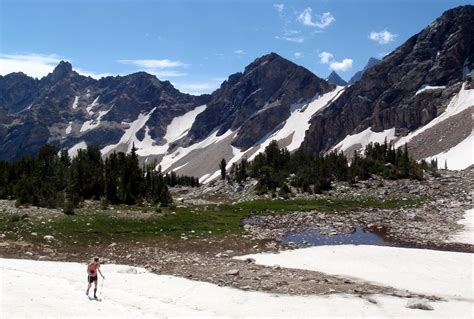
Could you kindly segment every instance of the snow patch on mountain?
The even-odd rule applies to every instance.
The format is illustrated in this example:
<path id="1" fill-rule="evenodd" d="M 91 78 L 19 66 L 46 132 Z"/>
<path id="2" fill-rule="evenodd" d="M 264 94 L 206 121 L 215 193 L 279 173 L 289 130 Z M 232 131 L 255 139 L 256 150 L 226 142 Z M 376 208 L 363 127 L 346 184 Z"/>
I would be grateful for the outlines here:
<path id="1" fill-rule="evenodd" d="M 77 109 L 78 106 L 79 96 L 75 96 L 72 107 L 73 109 Z"/>
<path id="2" fill-rule="evenodd" d="M 70 157 L 74 157 L 78 155 L 77 154 L 79 149 L 87 149 L 87 143 L 83 141 L 80 142 L 76 144 L 68 150 L 68 153 Z"/>
<path id="3" fill-rule="evenodd" d="M 298 149 L 304 139 L 305 132 L 310 126 L 309 122 L 313 115 L 327 106 L 339 96 L 343 91 L 344 87 L 337 87 L 336 89 L 321 96 L 317 96 L 308 103 L 297 103 L 292 106 L 289 118 L 274 131 L 265 136 L 252 147 L 245 150 L 239 149 L 231 145 L 233 134 L 239 134 L 230 130 L 218 137 L 214 131 L 208 138 L 194 145 L 184 148 L 180 147 L 171 154 L 167 154 L 160 163 L 164 172 L 173 166 L 173 164 L 184 158 L 192 162 L 196 158 L 187 157 L 193 150 L 202 150 L 206 151 L 206 147 L 213 145 L 213 149 L 220 149 L 216 154 L 227 160 L 226 169 L 230 169 L 234 163 L 239 162 L 245 155 L 250 161 L 259 153 L 264 151 L 265 147 L 269 145 L 272 140 L 280 141 L 285 139 L 285 146 L 291 151 Z M 199 179 L 201 183 L 207 183 L 219 177 L 220 173 L 219 164 L 221 157 L 212 160 L 216 165 L 212 167 L 212 171 L 201 171 L 202 176 Z"/>
<path id="4" fill-rule="evenodd" d="M 175 150 L 171 153 L 165 155 L 159 164 L 164 172 L 171 167 L 174 163 L 183 158 L 194 150 L 203 149 L 209 146 L 225 139 L 235 132 L 231 131 L 233 130 L 229 130 L 223 134 L 217 137 L 218 130 L 216 130 L 205 139 L 188 147 L 180 147 Z"/>
<path id="5" fill-rule="evenodd" d="M 185 136 L 194 123 L 196 116 L 206 109 L 206 105 L 201 105 L 179 117 L 175 117 L 167 127 L 165 135 L 162 140 L 164 142 L 159 146 L 149 133 L 150 130 L 148 126 L 145 126 L 145 136 L 142 141 L 134 140 L 138 155 L 143 156 L 166 154 L 169 149 L 169 145 L 174 142 Z"/>
<path id="6" fill-rule="evenodd" d="M 455 146 L 450 149 L 446 151 L 433 156 L 427 158 L 426 160 L 430 161 L 433 159 L 437 159 L 438 165 L 439 167 L 444 168 L 446 163 L 447 168 L 453 170 L 459 170 L 464 169 L 474 164 L 474 135 L 472 132 L 467 138 Z"/>
<path id="7" fill-rule="evenodd" d="M 211 175 L 212 174 L 208 173 L 204 175 L 199 178 L 199 182 L 201 183 L 205 183 L 206 180 L 207 182 L 207 180 Z"/>
<path id="8" fill-rule="evenodd" d="M 433 90 L 445 89 L 447 87 L 445 86 L 432 86 L 424 84 L 415 94 L 416 95 L 417 95 L 421 93 L 426 91 Z"/>
<path id="9" fill-rule="evenodd" d="M 388 143 L 395 138 L 395 128 L 388 129 L 381 132 L 374 132 L 370 127 L 365 130 L 359 133 L 352 135 L 347 136 L 340 142 L 331 149 L 334 151 L 346 151 L 350 148 L 355 146 L 359 146 L 364 149 L 369 143 L 383 143 L 386 139 Z"/>
<path id="10" fill-rule="evenodd" d="M 113 145 L 109 145 L 105 147 L 101 150 L 102 154 L 105 155 L 120 145 L 125 144 L 127 145 L 127 152 L 130 152 L 135 142 L 136 145 L 140 144 L 140 140 L 137 139 L 136 133 L 143 128 L 146 123 L 150 117 L 156 109 L 156 106 L 148 113 L 140 113 L 137 119 L 131 123 L 125 122 L 121 123 L 129 126 L 125 131 L 123 135 L 118 143 Z"/>
<path id="11" fill-rule="evenodd" d="M 68 125 L 68 126 L 65 131 L 66 135 L 69 135 L 71 133 L 72 129 L 72 123 L 74 122 L 70 121 Z"/>
<path id="12" fill-rule="evenodd" d="M 137 154 L 140 156 L 145 156 L 163 154 L 167 152 L 169 146 L 167 143 L 163 145 L 157 145 L 155 141 L 151 136 L 150 134 L 150 130 L 148 126 L 145 126 L 145 134 L 143 140 L 140 141 L 136 139 L 134 140 L 135 144 L 135 146 L 137 149 Z"/>
<path id="13" fill-rule="evenodd" d="M 190 111 L 181 116 L 174 118 L 170 124 L 168 125 L 166 133 L 164 137 L 167 143 L 171 143 L 185 136 L 192 126 L 197 116 L 205 110 L 207 106 L 205 105 L 201 105 Z"/>
<path id="14" fill-rule="evenodd" d="M 92 115 L 95 113 L 91 110 L 98 105 L 98 101 L 100 96 L 97 96 L 92 103 L 93 104 L 91 104 L 86 108 L 87 112 L 91 115 Z"/>
<path id="15" fill-rule="evenodd" d="M 426 125 L 420 128 L 397 140 L 394 145 L 398 148 L 406 143 L 410 142 L 411 139 L 416 136 L 430 128 L 455 115 L 469 108 L 470 107 L 474 106 L 474 89 L 465 89 L 465 83 L 463 83 L 461 88 L 459 92 L 452 98 L 446 109 L 442 114 L 435 118 Z"/>
<path id="16" fill-rule="evenodd" d="M 81 133 L 86 131 L 95 129 L 96 128 L 100 125 L 101 121 L 101 118 L 107 114 L 110 110 L 105 110 L 107 111 L 99 111 L 98 115 L 96 119 L 92 119 L 88 121 L 84 122 L 80 130 Z"/>
<path id="17" fill-rule="evenodd" d="M 344 87 L 338 86 L 336 89 L 321 96 L 316 96 L 311 102 L 294 104 L 291 108 L 291 114 L 284 124 L 283 127 L 265 137 L 258 147 L 258 150 L 248 159 L 250 160 L 254 159 L 257 154 L 262 152 L 270 143 L 273 140 L 282 140 L 291 137 L 291 142 L 285 147 L 290 151 L 294 151 L 299 148 L 304 139 L 306 130 L 309 128 L 311 119 L 313 115 L 327 106 L 332 102 L 339 97 L 340 94 L 344 91 Z M 237 158 L 233 158 L 229 163 L 237 162 L 246 153 L 240 151 L 235 153 Z"/>

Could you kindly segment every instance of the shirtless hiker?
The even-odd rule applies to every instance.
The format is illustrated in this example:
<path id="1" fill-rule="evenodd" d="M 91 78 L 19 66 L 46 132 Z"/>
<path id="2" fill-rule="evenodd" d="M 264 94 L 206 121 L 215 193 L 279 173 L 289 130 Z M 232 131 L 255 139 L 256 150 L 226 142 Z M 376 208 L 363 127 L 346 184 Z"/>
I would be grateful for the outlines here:
<path id="1" fill-rule="evenodd" d="M 97 272 L 101 275 L 104 280 L 105 278 L 101 272 L 100 269 L 99 257 L 94 257 L 94 260 L 90 263 L 89 263 L 87 268 L 88 278 L 88 286 L 86 292 L 87 297 L 89 295 L 89 291 L 93 282 L 94 282 L 94 298 L 97 299 L 96 293 L 97 291 L 98 279 Z"/>

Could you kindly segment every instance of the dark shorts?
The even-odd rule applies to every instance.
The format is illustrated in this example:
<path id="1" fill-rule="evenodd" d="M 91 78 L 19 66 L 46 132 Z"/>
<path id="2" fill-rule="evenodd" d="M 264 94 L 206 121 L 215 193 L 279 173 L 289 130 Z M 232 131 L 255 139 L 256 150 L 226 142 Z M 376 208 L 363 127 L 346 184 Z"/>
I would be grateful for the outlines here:
<path id="1" fill-rule="evenodd" d="M 98 278 L 97 275 L 95 276 L 88 276 L 88 282 L 90 283 L 97 282 Z"/>

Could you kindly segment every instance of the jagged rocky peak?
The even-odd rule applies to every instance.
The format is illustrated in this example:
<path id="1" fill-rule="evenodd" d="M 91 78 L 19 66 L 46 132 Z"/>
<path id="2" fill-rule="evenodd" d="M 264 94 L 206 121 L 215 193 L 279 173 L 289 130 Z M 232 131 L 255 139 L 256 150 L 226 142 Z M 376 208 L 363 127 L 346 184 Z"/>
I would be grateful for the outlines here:
<path id="1" fill-rule="evenodd" d="M 328 82 L 339 86 L 343 86 L 347 85 L 347 82 L 343 79 L 334 71 L 332 71 L 328 77 L 326 79 Z"/>
<path id="2" fill-rule="evenodd" d="M 205 111 L 198 115 L 187 137 L 187 143 L 191 144 L 208 136 L 215 130 L 220 135 L 230 130 L 239 132 L 233 142 L 234 146 L 245 149 L 253 145 L 272 130 L 289 116 L 291 105 L 299 101 L 310 99 L 319 94 L 323 94 L 335 88 L 335 86 L 319 78 L 305 68 L 299 66 L 275 53 L 271 53 L 258 58 L 247 66 L 243 72 L 232 75 L 213 93 Z"/>
<path id="3" fill-rule="evenodd" d="M 328 150 L 347 136 L 359 133 L 369 128 L 375 133 L 394 128 L 396 135 L 403 135 L 427 124 L 443 112 L 452 98 L 460 89 L 466 70 L 474 70 L 474 6 L 468 5 L 450 9 L 420 32 L 412 37 L 377 64 L 366 71 L 360 80 L 350 87 L 328 108 L 313 118 L 311 126 L 306 135 L 303 147 L 307 151 L 315 153 Z M 417 94 L 418 91 L 427 86 L 442 88 L 437 90 L 431 90 L 426 94 Z"/>
<path id="4" fill-rule="evenodd" d="M 70 63 L 61 61 L 52 73 L 41 79 L 34 79 L 20 73 L 0 77 L 0 159 L 16 159 L 25 154 L 31 154 L 44 144 L 48 143 L 69 149 L 77 144 L 97 145 L 101 147 L 118 144 L 128 126 L 122 123 L 130 123 L 146 117 L 147 121 L 136 135 L 143 139 L 146 129 L 150 138 L 157 141 L 165 134 L 167 125 L 176 117 L 180 116 L 207 102 L 209 95 L 193 96 L 179 92 L 169 81 L 161 81 L 153 75 L 141 72 L 125 76 L 109 76 L 98 80 L 81 75 L 74 71 Z M 121 146 L 120 150 L 126 150 L 127 145 Z"/>
<path id="5" fill-rule="evenodd" d="M 71 63 L 70 63 L 66 61 L 61 60 L 57 66 L 55 68 L 53 72 L 53 73 L 57 73 L 57 74 L 61 73 L 65 74 L 71 72 L 72 72 L 72 67 Z"/>
<path id="6" fill-rule="evenodd" d="M 348 83 L 352 85 L 353 84 L 361 79 L 362 76 L 366 71 L 374 66 L 380 62 L 381 60 L 378 59 L 373 57 L 370 57 L 367 63 L 362 70 L 359 71 L 355 73 Z"/>
<path id="7" fill-rule="evenodd" d="M 52 82 L 55 82 L 59 80 L 64 78 L 73 72 L 72 67 L 72 66 L 69 62 L 65 61 L 60 61 L 60 62 L 49 76 Z"/>

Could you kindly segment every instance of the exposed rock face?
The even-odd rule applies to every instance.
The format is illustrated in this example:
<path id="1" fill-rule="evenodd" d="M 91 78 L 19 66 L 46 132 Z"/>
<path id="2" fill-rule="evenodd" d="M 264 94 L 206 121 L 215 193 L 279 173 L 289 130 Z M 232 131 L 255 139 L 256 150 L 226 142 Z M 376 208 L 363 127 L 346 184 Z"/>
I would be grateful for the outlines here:
<path id="1" fill-rule="evenodd" d="M 39 80 L 31 78 L 22 73 L 14 73 L 0 77 L 0 160 L 12 160 L 35 152 L 46 142 L 73 151 L 80 146 L 96 144 L 105 152 L 130 150 L 132 143 L 140 144 L 138 154 L 151 160 L 157 160 L 165 171 L 175 170 L 180 174 L 212 179 L 222 158 L 231 163 L 260 152 L 271 139 L 278 139 L 280 146 L 298 147 L 304 135 L 303 149 L 314 154 L 329 150 L 346 137 L 370 129 L 375 132 L 391 129 L 391 135 L 403 136 L 425 125 L 442 113 L 455 94 L 473 88 L 474 64 L 474 6 L 463 6 L 448 11 L 375 65 L 370 67 L 377 60 L 371 59 L 359 81 L 342 89 L 333 84 L 319 78 L 306 69 L 272 53 L 255 60 L 241 73 L 232 74 L 212 95 L 193 96 L 179 92 L 170 83 L 143 72 L 97 80 L 77 74 L 69 63 L 62 61 L 51 74 Z M 435 155 L 434 150 L 442 152 L 469 136 L 472 124 L 466 119 L 472 107 L 463 105 L 454 118 L 411 139 L 408 145 L 412 154 L 427 157 Z M 334 71 L 328 80 L 343 86 L 342 80 Z M 419 149 L 429 143 L 431 149 Z"/>
<path id="2" fill-rule="evenodd" d="M 129 126 L 123 122 L 130 123 L 136 120 L 140 114 L 147 114 L 154 110 L 148 121 L 149 136 L 158 141 L 165 133 L 166 127 L 173 119 L 206 102 L 210 96 L 206 95 L 198 97 L 179 92 L 167 81 L 161 81 L 149 74 L 141 72 L 125 76 L 108 77 L 97 80 L 80 75 L 73 70 L 70 63 L 61 61 L 52 73 L 40 80 L 31 78 L 21 73 L 14 73 L 0 77 L 0 159 L 9 160 L 16 159 L 25 154 L 34 154 L 38 148 L 47 143 L 68 148 L 83 140 L 87 145 L 94 144 L 101 147 L 117 143 Z M 139 132 L 143 137 L 145 132 Z"/>
<path id="3" fill-rule="evenodd" d="M 363 74 L 370 68 L 374 66 L 380 62 L 380 60 L 375 58 L 371 57 L 368 61 L 364 68 L 360 71 L 356 72 L 353 76 L 348 82 L 348 84 L 352 84 L 351 85 L 360 80 Z"/>
<path id="4" fill-rule="evenodd" d="M 426 124 L 443 112 L 453 95 L 458 92 L 467 73 L 474 68 L 474 6 L 468 5 L 449 10 L 419 33 L 415 35 L 376 65 L 365 72 L 360 80 L 350 87 L 330 106 L 313 118 L 302 146 L 304 150 L 314 153 L 328 150 L 346 136 L 360 132 L 370 127 L 376 132 L 396 127 L 396 134 L 404 134 Z M 443 90 L 430 90 L 425 94 L 415 94 L 426 85 L 443 86 Z"/>
<path id="5" fill-rule="evenodd" d="M 332 90 L 335 86 L 319 78 L 306 69 L 291 62 L 274 53 L 257 59 L 245 68 L 244 72 L 231 75 L 221 86 L 218 90 L 213 93 L 205 111 L 198 115 L 190 131 L 187 142 L 193 143 L 206 137 L 212 132 L 218 129 L 218 136 L 229 130 L 239 130 L 238 134 L 232 143 L 236 147 L 246 149 L 250 147 L 288 118 L 292 105 L 300 101 L 307 100 L 319 94 L 323 94 Z"/>
<path id="6" fill-rule="evenodd" d="M 334 71 L 332 71 L 328 77 L 326 79 L 328 82 L 339 86 L 343 86 L 347 85 L 347 82 L 343 79 Z"/>

